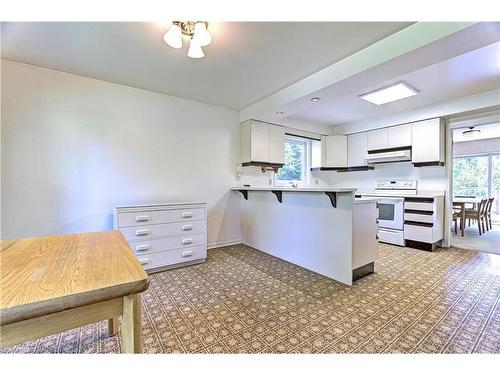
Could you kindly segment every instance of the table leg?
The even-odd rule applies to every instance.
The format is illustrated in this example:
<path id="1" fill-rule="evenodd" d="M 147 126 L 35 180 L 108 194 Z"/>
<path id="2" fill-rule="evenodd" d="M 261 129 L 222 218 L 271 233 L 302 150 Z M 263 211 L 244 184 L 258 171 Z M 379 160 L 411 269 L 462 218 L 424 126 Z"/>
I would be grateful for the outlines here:
<path id="1" fill-rule="evenodd" d="M 121 323 L 121 335 L 122 353 L 127 353 L 129 354 L 134 353 L 134 295 L 123 297 L 123 311 Z"/>
<path id="2" fill-rule="evenodd" d="M 108 319 L 108 331 L 110 336 L 113 336 L 117 334 L 118 332 L 119 326 L 119 322 L 117 317 L 112 318 Z"/>
<path id="3" fill-rule="evenodd" d="M 464 236 L 465 220 L 465 204 L 461 204 L 461 235 Z"/>
<path id="4" fill-rule="evenodd" d="M 142 353 L 142 301 L 141 294 L 135 294 L 134 297 L 134 353 Z"/>

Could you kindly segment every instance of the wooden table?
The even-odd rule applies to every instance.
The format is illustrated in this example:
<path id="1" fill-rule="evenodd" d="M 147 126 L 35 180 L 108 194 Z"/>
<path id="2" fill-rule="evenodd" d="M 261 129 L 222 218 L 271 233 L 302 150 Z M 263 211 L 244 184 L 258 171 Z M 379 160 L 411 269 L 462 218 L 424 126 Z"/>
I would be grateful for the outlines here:
<path id="1" fill-rule="evenodd" d="M 115 334 L 118 329 L 118 318 L 121 314 L 121 350 L 126 353 L 142 353 L 141 330 L 141 304 L 140 293 L 148 288 L 147 276 L 120 231 L 111 231 L 58 236 L 29 238 L 9 241 L 1 241 L 0 264 L 0 347 L 10 346 L 103 320 L 109 319 L 110 334 Z"/>
<path id="2" fill-rule="evenodd" d="M 477 204 L 481 202 L 481 198 L 463 197 L 454 197 L 453 200 L 453 204 L 452 202 L 453 207 L 457 207 L 460 208 L 461 212 L 460 217 L 460 223 L 461 235 L 464 236 L 465 224 L 465 205 L 467 204 L 471 204 L 475 206 Z"/>

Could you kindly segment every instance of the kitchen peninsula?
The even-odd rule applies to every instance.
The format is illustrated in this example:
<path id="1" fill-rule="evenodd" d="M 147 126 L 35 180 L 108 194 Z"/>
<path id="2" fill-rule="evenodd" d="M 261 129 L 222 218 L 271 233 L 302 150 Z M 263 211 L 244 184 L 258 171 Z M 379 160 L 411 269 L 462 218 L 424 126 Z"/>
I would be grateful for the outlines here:
<path id="1" fill-rule="evenodd" d="M 233 191 L 241 193 L 242 235 L 242 243 L 269 254 L 298 265 L 348 285 L 354 281 L 373 272 L 378 253 L 377 246 L 377 212 L 375 199 L 354 200 L 355 189 L 270 187 L 232 187 Z"/>

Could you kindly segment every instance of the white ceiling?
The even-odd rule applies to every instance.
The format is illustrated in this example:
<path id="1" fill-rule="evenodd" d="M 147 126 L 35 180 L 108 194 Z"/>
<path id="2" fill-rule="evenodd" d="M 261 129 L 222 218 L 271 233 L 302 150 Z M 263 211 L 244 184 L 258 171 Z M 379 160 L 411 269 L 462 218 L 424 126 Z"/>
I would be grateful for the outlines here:
<path id="1" fill-rule="evenodd" d="M 213 36 L 213 43 L 205 48 L 206 57 L 199 60 L 187 58 L 187 45 L 180 51 L 166 45 L 161 38 L 168 27 L 153 23 L 124 22 L 84 23 L 17 23 L 2 23 L 1 34 L 2 58 L 123 84 L 235 109 L 241 109 L 305 77 L 410 25 L 402 22 L 381 22 L 373 23 L 335 22 L 313 23 L 300 22 L 236 23 L 213 23 L 208 27 Z M 332 111 L 323 109 L 323 114 L 311 113 L 303 115 L 317 121 L 332 121 Z M 339 116 L 346 120 L 347 113 Z"/>
<path id="2" fill-rule="evenodd" d="M 474 127 L 474 129 L 480 130 L 480 133 L 472 138 L 464 137 L 462 134 L 463 131 L 468 130 L 468 128 L 462 128 L 453 130 L 453 140 L 456 144 L 456 142 L 464 142 L 478 140 L 483 139 L 500 138 L 500 123 L 492 123 L 494 124 L 489 124 L 477 126 Z"/>
<path id="3" fill-rule="evenodd" d="M 389 80 L 380 81 L 375 85 L 371 85 L 346 94 L 333 100 L 323 100 L 310 105 L 308 110 L 294 116 L 296 121 L 301 120 L 336 125 L 348 123 L 377 116 L 400 112 L 443 101 L 487 91 L 500 87 L 500 42 L 487 46 L 400 76 L 395 76 Z M 399 81 L 405 81 L 420 92 L 418 95 L 379 106 L 360 99 L 360 95 Z M 328 97 L 328 91 L 322 94 Z M 337 87 L 329 89 L 333 92 Z"/>

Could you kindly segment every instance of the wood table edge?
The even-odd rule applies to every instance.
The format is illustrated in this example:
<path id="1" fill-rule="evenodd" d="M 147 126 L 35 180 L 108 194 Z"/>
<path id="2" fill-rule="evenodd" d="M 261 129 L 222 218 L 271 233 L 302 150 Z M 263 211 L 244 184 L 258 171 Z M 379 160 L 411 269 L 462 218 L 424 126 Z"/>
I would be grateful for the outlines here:
<path id="1" fill-rule="evenodd" d="M 6 308 L 0 310 L 0 326 L 59 312 L 112 299 L 141 293 L 148 289 L 150 281 L 146 278 L 138 281 L 131 282 L 115 285 L 97 290 L 92 290 L 75 295 L 73 294 L 30 304 L 22 305 Z M 77 298 L 79 302 L 70 301 Z M 101 294 L 105 294 L 103 297 Z"/>

